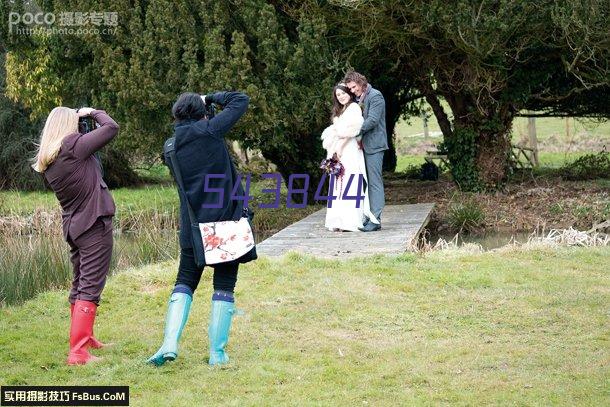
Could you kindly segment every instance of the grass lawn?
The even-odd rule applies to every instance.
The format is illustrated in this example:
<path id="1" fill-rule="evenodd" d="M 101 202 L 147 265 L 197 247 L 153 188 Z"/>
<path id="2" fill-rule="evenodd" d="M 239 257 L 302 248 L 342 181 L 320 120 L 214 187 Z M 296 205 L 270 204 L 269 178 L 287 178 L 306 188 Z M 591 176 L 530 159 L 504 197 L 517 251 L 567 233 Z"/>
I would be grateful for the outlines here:
<path id="1" fill-rule="evenodd" d="M 246 312 L 235 318 L 228 349 L 233 362 L 224 370 L 207 367 L 207 322 L 211 289 L 210 272 L 205 272 L 182 340 L 179 359 L 162 368 L 153 368 L 142 363 L 161 343 L 164 315 L 176 268 L 175 261 L 127 270 L 110 278 L 99 313 L 96 335 L 115 344 L 113 348 L 94 352 L 105 357 L 99 364 L 80 367 L 65 366 L 69 320 L 66 291 L 51 291 L 21 306 L 0 309 L 0 384 L 130 385 L 131 406 L 187 405 L 434 405 L 452 402 L 459 405 L 608 405 L 610 342 L 608 322 L 610 252 L 607 248 L 539 249 L 472 254 L 461 252 L 435 252 L 424 257 L 411 254 L 394 257 L 379 256 L 343 262 L 322 260 L 291 254 L 280 260 L 260 259 L 241 268 L 236 294 L 237 306 Z"/>
<path id="2" fill-rule="evenodd" d="M 121 212 L 174 208 L 177 214 L 179 202 L 176 188 L 172 186 L 154 185 L 137 188 L 122 188 L 110 190 L 117 207 L 117 214 L 119 217 Z M 25 215 L 30 214 L 36 210 L 55 210 L 60 208 L 58 201 L 52 191 L 42 191 L 26 192 L 13 190 L 11 191 L 0 191 L 0 215 L 6 215 L 10 214 L 19 215 Z"/>
<path id="3" fill-rule="evenodd" d="M 572 162 L 576 160 L 582 156 L 588 154 L 593 154 L 595 153 L 579 152 L 569 152 L 565 153 L 559 152 L 539 152 L 539 166 L 542 167 L 554 168 L 558 168 L 568 163 Z"/>
<path id="4" fill-rule="evenodd" d="M 425 163 L 424 155 L 402 155 L 397 157 L 396 172 L 401 172 L 406 170 L 410 166 L 420 166 Z"/>

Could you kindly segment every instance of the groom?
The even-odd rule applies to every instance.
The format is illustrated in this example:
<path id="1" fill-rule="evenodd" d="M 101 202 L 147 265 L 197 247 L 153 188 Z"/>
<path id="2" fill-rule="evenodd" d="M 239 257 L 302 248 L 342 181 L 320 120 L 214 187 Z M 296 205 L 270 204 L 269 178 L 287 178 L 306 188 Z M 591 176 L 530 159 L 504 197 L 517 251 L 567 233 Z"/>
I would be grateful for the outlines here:
<path id="1" fill-rule="evenodd" d="M 355 96 L 363 111 L 364 121 L 359 135 L 362 139 L 368 182 L 368 189 L 371 213 L 378 219 L 379 224 L 367 218 L 363 226 L 360 230 L 365 232 L 381 230 L 381 214 L 385 203 L 382 170 L 384 151 L 389 149 L 387 139 L 385 116 L 385 101 L 381 92 L 371 86 L 364 75 L 354 71 L 348 71 L 343 81 Z"/>

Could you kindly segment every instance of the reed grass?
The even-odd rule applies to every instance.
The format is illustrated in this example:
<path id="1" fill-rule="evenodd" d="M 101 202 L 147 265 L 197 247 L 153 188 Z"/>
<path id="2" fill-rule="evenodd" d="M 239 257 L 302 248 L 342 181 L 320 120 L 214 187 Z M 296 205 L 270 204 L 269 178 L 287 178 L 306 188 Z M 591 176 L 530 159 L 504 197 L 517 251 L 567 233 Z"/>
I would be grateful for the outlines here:
<path id="1" fill-rule="evenodd" d="M 0 237 L 0 245 L 2 249 L 0 253 L 0 306 L 20 303 L 42 292 L 52 288 L 67 287 L 72 274 L 67 244 L 60 239 L 50 236 L 11 236 L 5 235 Z"/>
<path id="2" fill-rule="evenodd" d="M 23 193 L 15 191 L 0 191 L 0 306 L 20 303 L 48 289 L 69 287 L 72 276 L 72 267 L 69 260 L 69 245 L 62 239 L 61 212 L 53 194 L 48 193 Z M 113 220 L 115 240 L 111 265 L 111 274 L 117 271 L 175 258 L 179 255 L 178 233 L 179 229 L 179 203 L 175 188 L 171 186 L 157 186 L 135 189 L 122 189 L 111 191 L 118 209 Z M 256 243 L 260 242 L 283 228 L 320 209 L 322 205 L 309 206 L 302 209 L 286 209 L 286 192 L 283 188 L 279 207 L 274 209 L 258 209 L 258 203 L 269 203 L 271 198 L 262 193 L 262 189 L 271 187 L 269 182 L 253 183 L 251 192 L 255 198 L 250 205 L 254 208 L 255 216 L 253 220 Z"/>
<path id="3" fill-rule="evenodd" d="M 0 235 L 0 245 L 2 249 L 0 253 L 0 306 L 19 304 L 47 290 L 57 288 L 69 288 L 72 277 L 72 265 L 69 258 L 69 246 L 62 238 L 55 233 L 47 234 L 43 233 L 26 236 L 18 235 Z M 179 252 L 178 243 L 174 232 L 166 230 L 154 230 L 150 229 L 137 233 L 118 233 L 115 237 L 110 270 L 111 275 L 120 270 L 176 258 Z"/>

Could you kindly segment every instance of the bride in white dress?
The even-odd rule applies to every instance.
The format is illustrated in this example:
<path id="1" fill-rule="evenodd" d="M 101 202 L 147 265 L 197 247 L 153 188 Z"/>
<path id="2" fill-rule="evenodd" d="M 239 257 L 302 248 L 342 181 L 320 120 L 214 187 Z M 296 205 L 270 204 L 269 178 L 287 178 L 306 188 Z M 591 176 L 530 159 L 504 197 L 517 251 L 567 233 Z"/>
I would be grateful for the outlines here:
<path id="1" fill-rule="evenodd" d="M 364 192 L 367 181 L 365 162 L 363 152 L 358 143 L 360 130 L 364 120 L 360 106 L 354 101 L 355 97 L 344 83 L 340 83 L 333 89 L 333 101 L 332 124 L 324 130 L 321 137 L 324 149 L 328 152 L 326 158 L 331 158 L 335 152 L 345 170 L 344 175 L 334 181 L 333 195 L 338 198 L 332 201 L 332 207 L 327 208 L 325 223 L 325 227 L 333 231 L 356 231 L 363 226 L 363 221 L 367 216 L 373 223 L 380 223 L 370 210 L 368 191 Z M 356 199 L 343 199 L 343 195 L 354 197 L 358 194 L 358 181 L 360 174 L 363 179 L 360 194 L 364 199 L 360 201 L 360 207 L 356 208 Z M 352 173 L 354 175 L 350 188 L 346 191 L 349 178 Z"/>

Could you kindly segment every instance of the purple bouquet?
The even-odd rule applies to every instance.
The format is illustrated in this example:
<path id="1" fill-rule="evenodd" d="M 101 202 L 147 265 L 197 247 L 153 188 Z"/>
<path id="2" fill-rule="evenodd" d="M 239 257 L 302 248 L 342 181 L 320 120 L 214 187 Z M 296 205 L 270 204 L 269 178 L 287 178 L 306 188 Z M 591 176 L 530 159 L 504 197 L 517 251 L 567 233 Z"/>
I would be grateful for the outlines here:
<path id="1" fill-rule="evenodd" d="M 338 178 L 343 176 L 345 169 L 343 165 L 337 157 L 335 152 L 332 157 L 322 160 L 320 167 L 323 171 L 330 175 L 333 175 Z"/>

